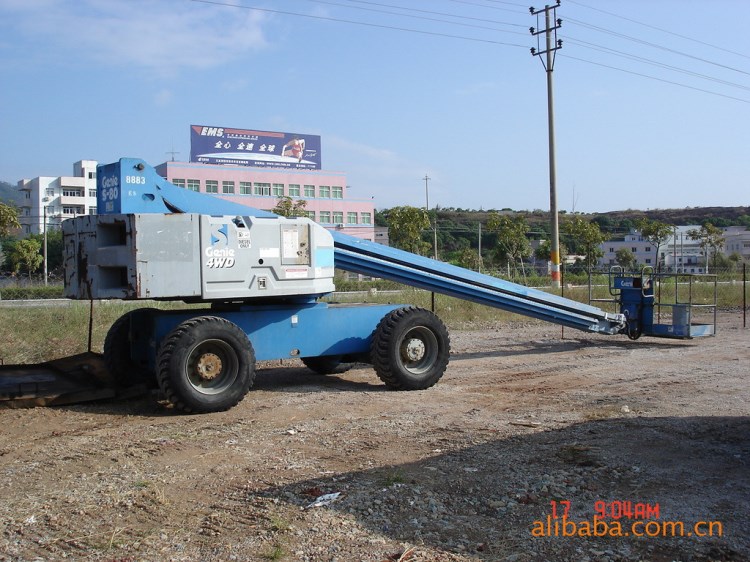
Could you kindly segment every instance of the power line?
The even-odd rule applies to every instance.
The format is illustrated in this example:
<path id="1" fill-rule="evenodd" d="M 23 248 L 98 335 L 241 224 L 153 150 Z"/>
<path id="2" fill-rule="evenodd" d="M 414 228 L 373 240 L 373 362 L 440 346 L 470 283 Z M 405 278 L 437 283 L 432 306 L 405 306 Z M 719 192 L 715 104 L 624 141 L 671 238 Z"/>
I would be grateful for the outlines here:
<path id="1" fill-rule="evenodd" d="M 722 97 L 745 103 L 750 103 L 750 100 L 743 99 L 696 87 L 644 74 L 616 67 L 609 65 L 588 60 L 572 56 L 563 53 L 561 56 L 570 59 L 611 69 L 638 76 L 645 78 L 670 84 Z"/>
<path id="2" fill-rule="evenodd" d="M 668 34 L 709 47 L 728 53 L 736 55 L 741 57 L 750 59 L 750 57 L 746 54 L 724 48 L 710 43 L 677 33 L 630 18 L 623 16 L 598 8 L 584 4 L 575 0 L 565 0 L 568 2 L 618 18 L 664 33 Z"/>
<path id="3" fill-rule="evenodd" d="M 584 41 L 568 37 L 565 42 L 581 45 L 582 47 L 592 49 L 637 61 L 674 71 L 711 81 L 733 87 L 746 90 L 750 90 L 750 86 L 740 84 L 724 80 L 700 73 L 635 55 L 613 49 Z"/>
<path id="4" fill-rule="evenodd" d="M 518 47 L 526 49 L 526 45 L 515 44 L 511 43 L 473 37 L 469 37 L 429 31 L 412 29 L 373 23 L 322 16 L 285 11 L 223 2 L 216 0 L 190 0 L 194 2 L 219 6 L 251 10 L 284 15 L 288 15 L 313 19 L 358 25 L 377 28 L 435 36 L 492 44 L 507 46 Z"/>
<path id="5" fill-rule="evenodd" d="M 674 49 L 653 43 L 601 27 L 571 18 L 566 18 L 566 22 L 571 22 L 575 25 L 577 25 L 614 36 L 629 40 L 637 43 L 665 51 L 682 56 L 708 64 L 750 76 L 750 72 L 745 71 L 734 67 L 699 57 Z"/>
<path id="6" fill-rule="evenodd" d="M 493 23 L 501 25 L 505 25 L 514 27 L 527 28 L 524 25 L 490 19 L 453 14 L 444 12 L 438 12 L 413 8 L 405 8 L 405 7 L 362 0 L 346 0 L 348 2 L 400 9 L 401 10 L 412 12 L 446 16 L 462 19 L 477 21 L 481 21 L 487 23 Z M 317 0 L 307 0 L 310 1 L 319 1 Z M 355 6 L 348 6 L 353 8 Z"/>
<path id="7" fill-rule="evenodd" d="M 475 24 L 464 23 L 412 14 L 395 12 L 358 6 L 353 6 L 327 0 L 307 0 L 305 1 L 323 4 L 330 5 L 379 13 L 417 19 L 425 21 L 431 21 L 479 29 L 483 29 L 502 33 L 506 33 L 526 36 L 526 33 L 498 29 L 494 27 L 482 26 Z M 436 12 L 427 12 L 452 17 L 462 17 Z M 518 25 L 518 27 L 524 27 L 519 24 L 511 24 L 503 22 L 495 22 L 504 25 Z M 400 7 L 380 4 L 375 4 L 377 5 L 401 9 Z M 479 18 L 465 18 L 469 19 L 483 21 Z M 415 10 L 421 12 L 426 12 L 423 10 Z M 374 4 L 370 2 L 365 2 L 369 4 Z"/>
<path id="8" fill-rule="evenodd" d="M 449 1 L 460 4 L 477 6 L 479 7 L 514 13 L 519 13 L 519 10 L 512 10 L 508 8 L 505 8 L 493 6 L 489 6 L 482 4 L 465 0 L 449 0 Z M 520 7 L 528 8 L 529 6 L 510 2 L 504 2 L 498 1 L 494 3 L 498 3 Z"/>

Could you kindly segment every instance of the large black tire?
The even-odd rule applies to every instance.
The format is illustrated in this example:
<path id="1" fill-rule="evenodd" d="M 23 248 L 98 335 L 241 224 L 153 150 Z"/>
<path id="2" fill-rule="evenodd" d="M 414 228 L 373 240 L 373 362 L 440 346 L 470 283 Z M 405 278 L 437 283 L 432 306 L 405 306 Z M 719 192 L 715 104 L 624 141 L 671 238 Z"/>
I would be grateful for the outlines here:
<path id="1" fill-rule="evenodd" d="M 371 348 L 371 360 L 378 376 L 388 387 L 399 390 L 419 390 L 431 387 L 441 378 L 448 364 L 450 351 L 450 339 L 446 328 L 439 318 L 425 309 L 410 306 L 394 310 L 384 317 L 379 323 L 374 333 Z"/>
<path id="2" fill-rule="evenodd" d="M 157 358 L 157 379 L 162 393 L 175 408 L 187 413 L 201 413 L 223 411 L 233 407 L 243 399 L 252 385 L 255 374 L 255 357 L 253 348 L 245 333 L 236 325 L 225 319 L 213 316 L 201 316 L 182 322 L 163 339 Z"/>
<path id="3" fill-rule="evenodd" d="M 352 365 L 351 363 L 341 363 L 342 356 L 338 355 L 333 355 L 329 356 L 307 357 L 301 359 L 305 366 L 317 374 L 322 375 L 338 374 L 343 373 L 351 369 Z"/>
<path id="4" fill-rule="evenodd" d="M 133 310 L 122 315 L 110 328 L 105 338 L 103 349 L 103 356 L 105 365 L 114 378 L 117 387 L 126 387 L 144 383 L 153 388 L 157 386 L 155 375 L 152 371 L 134 361 L 131 356 L 131 325 L 136 314 L 143 310 Z"/>

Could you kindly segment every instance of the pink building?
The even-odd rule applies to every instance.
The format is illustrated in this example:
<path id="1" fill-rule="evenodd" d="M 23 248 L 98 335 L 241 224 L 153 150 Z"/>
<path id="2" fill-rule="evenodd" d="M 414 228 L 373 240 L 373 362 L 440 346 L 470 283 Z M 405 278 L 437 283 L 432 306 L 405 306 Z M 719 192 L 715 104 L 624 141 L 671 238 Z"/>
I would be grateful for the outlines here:
<path id="1" fill-rule="evenodd" d="M 376 241 L 374 225 L 374 205 L 372 199 L 352 199 L 347 197 L 346 177 L 344 173 L 318 170 L 300 170 L 192 163 L 170 161 L 156 166 L 157 173 L 179 187 L 205 193 L 214 194 L 221 198 L 259 209 L 272 210 L 280 197 L 287 196 L 295 200 L 306 200 L 307 216 L 327 228 L 372 241 Z"/>

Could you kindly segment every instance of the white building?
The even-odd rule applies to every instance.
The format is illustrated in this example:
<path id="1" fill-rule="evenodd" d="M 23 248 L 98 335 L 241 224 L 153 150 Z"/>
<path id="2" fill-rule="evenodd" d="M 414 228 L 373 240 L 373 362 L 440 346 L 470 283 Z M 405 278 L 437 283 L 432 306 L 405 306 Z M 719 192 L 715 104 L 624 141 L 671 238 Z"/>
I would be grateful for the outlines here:
<path id="1" fill-rule="evenodd" d="M 746 263 L 750 262 L 750 230 L 744 227 L 733 226 L 724 228 L 724 239 L 725 243 L 722 251 L 728 256 L 735 254 L 739 254 Z"/>
<path id="2" fill-rule="evenodd" d="M 658 248 L 659 255 L 656 254 L 656 246 L 644 238 L 638 230 L 632 230 L 621 239 L 614 239 L 606 241 L 600 246 L 604 255 L 599 261 L 600 266 L 606 268 L 617 265 L 616 255 L 618 250 L 625 248 L 631 251 L 636 260 L 637 268 L 648 266 L 653 267 L 655 271 L 659 265 L 664 272 L 692 273 L 705 273 L 705 257 L 698 241 L 690 239 L 686 233 L 690 230 L 700 229 L 696 224 L 689 226 L 675 226 L 673 235 Z"/>
<path id="3" fill-rule="evenodd" d="M 609 267 L 617 265 L 616 253 L 623 248 L 630 250 L 635 257 L 637 263 L 640 267 L 649 266 L 656 268 L 657 259 L 655 246 L 643 238 L 640 232 L 636 230 L 632 230 L 622 238 L 613 239 L 603 242 L 600 247 L 603 252 L 603 256 L 599 259 L 599 266 L 604 267 Z"/>
<path id="4" fill-rule="evenodd" d="M 59 229 L 62 220 L 85 214 L 96 214 L 96 170 L 97 162 L 92 160 L 82 160 L 73 164 L 73 177 L 42 177 L 20 180 L 17 185 L 20 191 L 25 195 L 20 205 L 20 220 L 23 235 L 43 233 L 45 218 L 47 228 Z"/>

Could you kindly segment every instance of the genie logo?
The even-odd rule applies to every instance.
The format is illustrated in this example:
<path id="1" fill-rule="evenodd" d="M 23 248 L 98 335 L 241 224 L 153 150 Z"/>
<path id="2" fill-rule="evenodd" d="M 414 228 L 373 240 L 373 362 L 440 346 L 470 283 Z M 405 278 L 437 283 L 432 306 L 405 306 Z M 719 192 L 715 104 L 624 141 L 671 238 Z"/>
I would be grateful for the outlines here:
<path id="1" fill-rule="evenodd" d="M 113 187 L 119 187 L 119 177 L 115 175 L 116 176 L 106 176 L 102 178 L 101 183 L 101 187 L 105 189 Z"/>
<path id="2" fill-rule="evenodd" d="M 212 225 L 211 230 L 211 245 L 205 249 L 205 256 L 209 258 L 206 262 L 206 267 L 214 269 L 217 268 L 232 268 L 235 264 L 235 250 L 229 246 L 228 224 L 221 225 Z"/>

